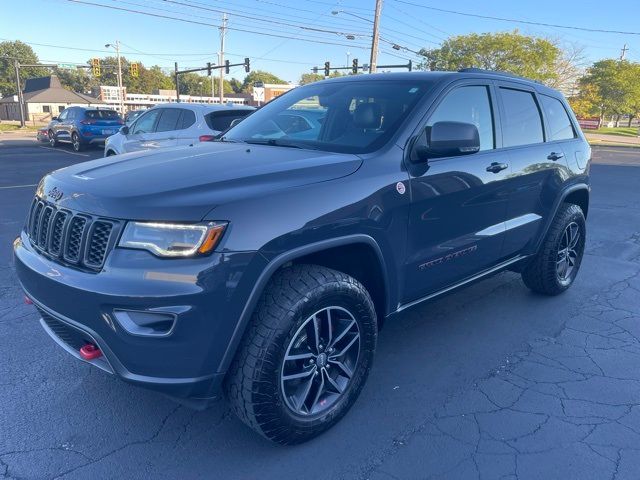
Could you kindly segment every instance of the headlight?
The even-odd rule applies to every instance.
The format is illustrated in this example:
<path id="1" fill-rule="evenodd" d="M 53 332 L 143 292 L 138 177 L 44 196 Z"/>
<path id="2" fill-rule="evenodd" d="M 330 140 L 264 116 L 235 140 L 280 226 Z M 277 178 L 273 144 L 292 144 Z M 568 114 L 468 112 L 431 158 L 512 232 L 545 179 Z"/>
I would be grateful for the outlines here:
<path id="1" fill-rule="evenodd" d="M 185 257 L 210 253 L 214 248 L 222 236 L 227 224 L 222 222 L 211 222 L 207 224 L 178 224 L 143 222 L 129 222 L 126 226 L 118 245 L 120 247 L 146 250 L 160 257 Z"/>

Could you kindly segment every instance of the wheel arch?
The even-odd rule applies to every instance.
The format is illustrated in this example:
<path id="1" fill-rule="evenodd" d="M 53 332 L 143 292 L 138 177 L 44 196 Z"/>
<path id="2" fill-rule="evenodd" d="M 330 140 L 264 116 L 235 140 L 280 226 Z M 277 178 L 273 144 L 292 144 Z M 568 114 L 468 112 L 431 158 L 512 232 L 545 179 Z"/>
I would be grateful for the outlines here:
<path id="1" fill-rule="evenodd" d="M 242 311 L 219 367 L 219 372 L 226 372 L 231 364 L 241 340 L 245 333 L 259 299 L 267 285 L 276 272 L 292 264 L 311 263 L 335 269 L 353 276 L 368 289 L 374 303 L 379 322 L 383 320 L 392 304 L 389 277 L 387 267 L 379 245 L 371 236 L 363 234 L 357 234 L 326 240 L 298 247 L 278 255 L 269 262 L 258 278 Z M 358 260 L 367 259 L 366 266 L 374 270 L 357 270 Z M 336 259 L 340 253 L 353 256 L 347 258 L 347 262 L 338 265 Z M 364 278 L 373 271 L 375 278 Z M 354 254 L 358 249 L 360 253 Z"/>

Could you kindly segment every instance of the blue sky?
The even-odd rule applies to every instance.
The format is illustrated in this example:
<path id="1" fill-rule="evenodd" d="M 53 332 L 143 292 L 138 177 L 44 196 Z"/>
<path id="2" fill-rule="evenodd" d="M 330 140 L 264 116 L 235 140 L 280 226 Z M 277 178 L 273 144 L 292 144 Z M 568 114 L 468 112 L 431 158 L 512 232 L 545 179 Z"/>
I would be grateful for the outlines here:
<path id="1" fill-rule="evenodd" d="M 229 11 L 229 28 L 225 49 L 231 62 L 241 62 L 244 56 L 252 57 L 252 69 L 268 70 L 289 81 L 297 81 L 301 74 L 328 60 L 334 66 L 347 64 L 347 56 L 368 64 L 371 23 L 365 19 L 372 18 L 375 0 L 161 0 L 82 0 L 89 3 L 146 12 L 186 20 L 190 23 L 60 0 L 3 0 L 0 18 L 0 40 L 17 39 L 30 43 L 42 61 L 84 63 L 89 57 L 106 55 L 104 44 L 120 40 L 127 58 L 170 68 L 178 60 L 180 68 L 197 67 L 214 60 L 219 47 L 219 30 L 214 26 L 221 23 L 222 11 Z M 551 37 L 562 43 L 581 45 L 588 60 L 618 57 L 624 43 L 628 45 L 627 59 L 640 62 L 640 35 L 599 33 L 474 18 L 420 8 L 410 3 L 476 14 L 590 28 L 640 32 L 640 0 L 617 0 L 609 9 L 606 2 L 567 0 L 493 0 L 452 0 L 447 2 L 416 0 L 384 0 L 381 33 L 383 40 L 378 64 L 398 64 L 417 57 L 408 50 L 394 51 L 390 45 L 395 43 L 411 50 L 436 46 L 449 35 L 513 30 L 517 27 L 522 33 Z M 229 75 L 242 78 L 245 72 L 238 67 Z M 356 35 L 354 40 L 346 39 L 347 34 Z M 55 45 L 59 48 L 34 44 Z"/>

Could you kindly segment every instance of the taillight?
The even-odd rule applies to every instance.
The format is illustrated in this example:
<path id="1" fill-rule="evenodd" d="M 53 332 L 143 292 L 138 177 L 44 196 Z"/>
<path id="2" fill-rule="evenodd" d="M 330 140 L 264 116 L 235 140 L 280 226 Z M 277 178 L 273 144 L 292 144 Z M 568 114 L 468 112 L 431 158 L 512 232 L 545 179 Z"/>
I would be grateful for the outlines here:
<path id="1" fill-rule="evenodd" d="M 215 140 L 215 136 L 213 135 L 203 135 L 199 136 L 199 141 L 202 142 L 214 141 Z"/>

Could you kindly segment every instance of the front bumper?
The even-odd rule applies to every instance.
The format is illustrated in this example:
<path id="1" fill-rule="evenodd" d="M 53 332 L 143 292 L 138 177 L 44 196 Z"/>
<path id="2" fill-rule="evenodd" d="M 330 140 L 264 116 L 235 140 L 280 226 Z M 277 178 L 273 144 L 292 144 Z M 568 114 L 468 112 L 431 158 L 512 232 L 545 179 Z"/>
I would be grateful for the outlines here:
<path id="1" fill-rule="evenodd" d="M 143 251 L 115 249 L 110 253 L 101 272 L 89 273 L 59 264 L 35 251 L 24 233 L 13 243 L 16 271 L 27 296 L 32 299 L 41 314 L 43 327 L 65 350 L 79 358 L 79 345 L 83 342 L 97 344 L 104 356 L 88 362 L 127 381 L 176 397 L 198 399 L 208 399 L 216 396 L 225 374 L 220 365 L 255 280 L 266 264 L 266 260 L 256 252 L 215 253 L 210 256 L 190 259 L 161 259 Z M 115 315 L 119 311 L 150 312 L 173 312 L 176 322 L 166 336 L 150 336 L 130 333 Z"/>

